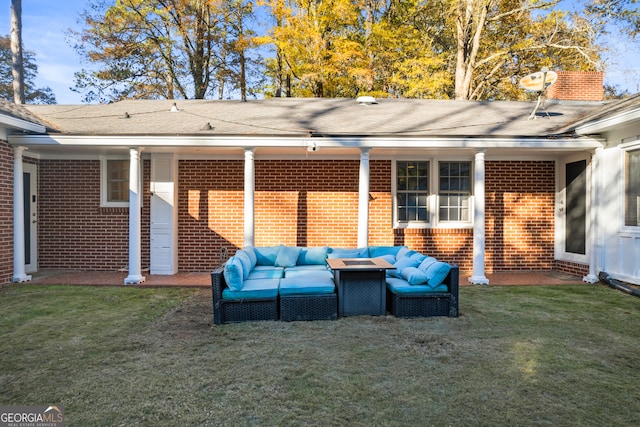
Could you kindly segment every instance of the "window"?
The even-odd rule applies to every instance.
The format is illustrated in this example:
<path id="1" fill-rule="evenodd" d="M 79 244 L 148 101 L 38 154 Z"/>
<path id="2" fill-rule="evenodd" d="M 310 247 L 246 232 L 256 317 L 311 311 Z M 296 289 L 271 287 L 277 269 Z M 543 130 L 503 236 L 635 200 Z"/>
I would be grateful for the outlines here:
<path id="1" fill-rule="evenodd" d="M 640 226 L 640 150 L 626 152 L 625 171 L 625 226 Z"/>
<path id="2" fill-rule="evenodd" d="M 471 175 L 471 162 L 439 162 L 439 222 L 470 222 Z"/>
<path id="3" fill-rule="evenodd" d="M 128 157 L 105 156 L 101 158 L 101 207 L 129 207 L 129 178 L 130 170 Z M 140 186 L 142 190 L 142 182 Z"/>
<path id="4" fill-rule="evenodd" d="M 396 184 L 397 220 L 402 223 L 415 222 L 428 222 L 429 218 L 428 212 L 429 180 L 429 161 L 398 161 L 396 164 Z"/>
<path id="5" fill-rule="evenodd" d="M 107 203 L 120 202 L 129 202 L 129 160 L 107 160 L 107 189 L 106 193 L 107 199 Z"/>

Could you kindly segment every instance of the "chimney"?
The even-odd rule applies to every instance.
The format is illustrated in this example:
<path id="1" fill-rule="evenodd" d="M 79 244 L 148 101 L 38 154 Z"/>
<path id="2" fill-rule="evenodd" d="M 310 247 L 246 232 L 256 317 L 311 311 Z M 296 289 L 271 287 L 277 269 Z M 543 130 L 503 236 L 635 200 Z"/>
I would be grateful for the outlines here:
<path id="1" fill-rule="evenodd" d="M 546 94 L 547 99 L 551 100 L 568 101 L 604 101 L 603 71 L 556 71 L 558 78 L 556 82 L 547 89 Z"/>

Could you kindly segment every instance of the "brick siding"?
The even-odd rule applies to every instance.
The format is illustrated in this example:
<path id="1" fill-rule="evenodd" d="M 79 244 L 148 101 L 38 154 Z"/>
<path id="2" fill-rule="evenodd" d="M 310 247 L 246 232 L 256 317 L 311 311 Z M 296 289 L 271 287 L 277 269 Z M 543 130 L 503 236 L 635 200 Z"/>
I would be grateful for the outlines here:
<path id="1" fill-rule="evenodd" d="M 486 221 L 486 252 L 485 261 L 488 272 L 497 271 L 540 270 L 552 269 L 554 258 L 554 216 L 555 194 L 555 163 L 551 161 L 487 161 L 485 165 Z"/>
<path id="2" fill-rule="evenodd" d="M 6 141 L 0 141 L 0 285 L 10 283 L 13 275 L 13 149 Z"/>
<path id="3" fill-rule="evenodd" d="M 128 250 L 129 212 L 128 208 L 100 208 L 100 160 L 79 161 L 61 160 L 41 160 L 39 170 L 39 269 L 54 269 L 119 270 L 128 268 Z M 142 265 L 149 266 L 149 208 L 148 203 L 144 203 L 142 225 Z M 149 182 L 150 161 L 145 161 L 143 165 L 143 178 L 145 183 Z M 148 189 L 144 190 L 143 200 L 149 201 Z"/>
<path id="4" fill-rule="evenodd" d="M 581 101 L 602 101 L 604 98 L 603 72 L 567 71 L 557 71 L 558 77 L 557 81 L 547 89 L 547 99 Z"/>

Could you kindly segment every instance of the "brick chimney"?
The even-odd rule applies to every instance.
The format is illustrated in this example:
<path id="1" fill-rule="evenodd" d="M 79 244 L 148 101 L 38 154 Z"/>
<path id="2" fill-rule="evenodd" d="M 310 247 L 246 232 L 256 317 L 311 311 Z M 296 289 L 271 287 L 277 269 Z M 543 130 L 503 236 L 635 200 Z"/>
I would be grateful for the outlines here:
<path id="1" fill-rule="evenodd" d="M 556 71 L 558 78 L 556 82 L 547 89 L 546 94 L 547 99 L 565 101 L 604 101 L 603 71 Z"/>

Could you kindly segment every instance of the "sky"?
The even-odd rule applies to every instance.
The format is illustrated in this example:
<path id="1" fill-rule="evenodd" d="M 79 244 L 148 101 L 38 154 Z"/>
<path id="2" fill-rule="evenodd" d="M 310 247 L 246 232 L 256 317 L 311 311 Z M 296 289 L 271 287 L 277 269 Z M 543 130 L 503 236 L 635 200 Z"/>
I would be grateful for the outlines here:
<path id="1" fill-rule="evenodd" d="M 35 52 L 35 61 L 38 68 L 36 87 L 50 87 L 54 93 L 58 104 L 82 104 L 81 95 L 72 91 L 74 73 L 90 66 L 81 59 L 67 41 L 67 32 L 68 28 L 79 29 L 78 19 L 87 4 L 87 0 L 22 0 L 23 49 Z M 612 64 L 605 72 L 605 84 L 612 84 L 623 90 L 627 90 L 631 93 L 640 93 L 640 54 L 622 41 L 612 43 L 618 48 L 611 60 Z M 10 0 L 5 0 L 0 4 L 0 35 L 10 35 Z"/>

